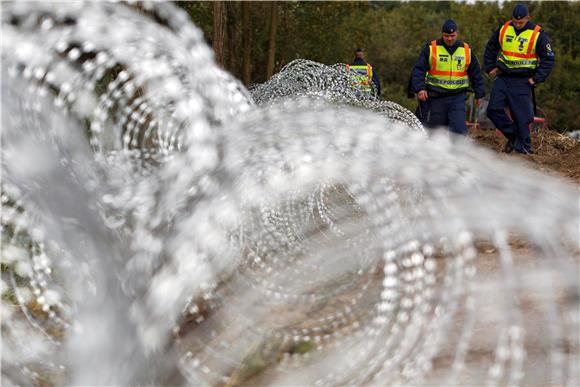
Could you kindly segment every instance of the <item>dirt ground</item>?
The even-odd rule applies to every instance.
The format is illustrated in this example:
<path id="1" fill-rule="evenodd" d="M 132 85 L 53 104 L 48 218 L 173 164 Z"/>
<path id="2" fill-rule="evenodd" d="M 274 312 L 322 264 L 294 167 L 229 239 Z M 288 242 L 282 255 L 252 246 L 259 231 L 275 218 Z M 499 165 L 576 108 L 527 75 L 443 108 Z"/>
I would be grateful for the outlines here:
<path id="1" fill-rule="evenodd" d="M 580 142 L 558 132 L 547 129 L 541 129 L 532 133 L 532 144 L 536 153 L 529 155 L 523 155 L 515 152 L 510 154 L 501 153 L 506 142 L 506 141 L 499 131 L 495 130 L 471 130 L 470 135 L 478 144 L 496 151 L 506 158 L 511 158 L 515 157 L 523 160 L 531 167 L 540 171 L 565 177 L 571 180 L 577 184 L 580 184 Z"/>
<path id="2" fill-rule="evenodd" d="M 532 133 L 532 143 L 536 153 L 529 155 L 515 153 L 508 154 L 501 152 L 507 140 L 498 130 L 471 130 L 469 135 L 480 145 L 498 152 L 499 157 L 505 160 L 516 158 L 521 160 L 530 167 L 551 175 L 563 177 L 576 184 L 580 184 L 580 141 L 576 140 L 552 130 L 541 129 Z M 521 305 L 520 313 L 524 316 L 526 336 L 525 349 L 527 357 L 524 372 L 526 376 L 523 380 L 522 385 L 547 385 L 552 384 L 545 371 L 549 369 L 545 349 L 545 345 L 537 340 L 547 335 L 541 326 L 547 322 L 542 320 L 542 314 L 538 308 L 542 304 L 541 298 L 546 296 L 541 287 L 532 291 L 532 287 L 526 287 L 526 293 L 519 294 Z M 499 264 L 499 258 L 497 249 L 487 241 L 476 241 L 476 247 L 478 254 L 478 276 L 480 283 L 484 284 L 502 270 Z M 517 235 L 511 235 L 509 242 L 515 264 L 519 267 L 533 268 L 536 263 L 533 249 L 529 241 Z M 492 354 L 478 351 L 482 343 L 481 336 L 475 334 L 473 342 L 466 359 L 466 365 L 479 365 Z M 565 299 L 560 296 L 557 300 L 557 305 L 564 310 L 571 305 L 564 303 Z M 580 259 L 580 254 L 577 250 L 573 255 L 576 260 Z M 445 358 L 443 353 L 438 356 Z"/>
<path id="3" fill-rule="evenodd" d="M 477 252 L 477 286 L 481 291 L 475 292 L 478 307 L 482 309 L 477 315 L 473 327 L 473 335 L 465 354 L 465 367 L 456 381 L 458 385 L 472 385 L 476 380 L 486 381 L 488 369 L 496 357 L 495 352 L 501 332 L 504 310 L 501 301 L 506 297 L 498 283 L 504 280 L 498 249 L 489 241 L 477 239 L 475 245 Z M 576 184 L 580 184 L 580 142 L 551 130 L 543 130 L 533 134 L 532 139 L 536 153 L 532 155 L 510 154 L 501 153 L 506 141 L 499 132 L 492 130 L 476 130 L 469 134 L 478 144 L 498 152 L 498 157 L 508 161 L 514 158 L 521 159 L 532 168 L 553 175 L 564 177 Z M 523 286 L 513 298 L 522 304 L 516 312 L 521 314 L 526 335 L 525 346 L 526 361 L 522 368 L 523 376 L 522 385 L 541 386 L 552 384 L 545 329 L 549 321 L 545 319 L 542 307 L 549 294 L 543 294 L 540 288 L 530 292 L 530 286 Z M 237 353 L 239 364 L 229 371 L 229 376 L 222 380 L 226 386 L 241 386 L 272 385 L 276 379 L 277 365 L 284 359 L 300 358 L 304 354 L 314 349 L 314 345 L 309 342 L 278 345 L 275 339 L 272 343 L 258 341 L 241 347 Z M 302 319 L 306 322 L 299 330 L 313 324 L 333 332 L 328 326 L 322 323 L 323 317 L 333 316 L 352 300 L 352 294 L 347 292 L 340 297 L 318 309 L 306 310 L 313 305 L 307 305 L 302 309 L 295 305 L 289 310 L 279 309 L 277 318 L 288 321 Z M 452 368 L 461 334 L 448 336 L 433 361 L 433 369 L 425 381 L 426 385 L 439 386 L 448 383 L 448 372 Z M 533 247 L 527 239 L 517 235 L 510 235 L 509 243 L 514 262 L 520 273 L 534 272 L 538 262 Z M 221 354 L 225 350 L 217 345 L 222 340 L 236 342 L 233 336 L 243 331 L 234 329 L 209 341 L 208 351 L 198 354 L 212 370 L 222 360 L 212 357 L 214 347 Z M 362 309 L 373 310 L 371 304 L 377 300 L 383 278 L 381 274 L 372 280 L 369 292 L 360 304 Z M 200 329 L 194 339 L 198 340 L 207 328 L 200 327 L 194 317 L 186 321 L 180 332 L 184 352 L 191 344 L 184 335 L 192 329 Z M 461 308 L 454 317 L 455 331 L 461 333 L 466 321 L 466 310 Z M 211 319 L 211 315 L 202 307 L 199 313 Z M 557 304 L 565 310 L 566 305 L 560 297 Z M 438 266 L 443 271 L 446 263 L 439 261 Z M 352 292 L 360 291 L 360 286 L 354 286 Z M 224 320 L 217 311 L 217 320 Z M 506 375 L 513 371 L 508 366 Z M 375 273 L 384 273 L 382 268 Z M 233 306 L 239 302 L 230 302 Z M 216 386 L 221 383 L 216 379 Z"/>

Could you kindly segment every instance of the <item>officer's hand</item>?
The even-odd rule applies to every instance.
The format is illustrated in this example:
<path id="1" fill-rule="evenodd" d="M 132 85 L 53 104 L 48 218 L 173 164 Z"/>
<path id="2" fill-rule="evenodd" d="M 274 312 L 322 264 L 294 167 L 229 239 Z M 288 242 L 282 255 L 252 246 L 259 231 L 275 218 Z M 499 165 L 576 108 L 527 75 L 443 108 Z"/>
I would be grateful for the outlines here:
<path id="1" fill-rule="evenodd" d="M 532 87 L 535 86 L 535 80 L 534 82 L 533 78 L 529 78 L 528 81 L 528 82 Z"/>
<path id="2" fill-rule="evenodd" d="M 478 108 L 480 106 L 482 98 L 479 98 L 475 99 L 475 104 Z"/>
<path id="3" fill-rule="evenodd" d="M 498 68 L 495 68 L 493 69 L 488 73 L 491 78 L 495 78 L 497 76 Z"/>
<path id="4" fill-rule="evenodd" d="M 418 92 L 417 97 L 418 95 L 419 100 L 424 101 L 426 101 L 428 99 L 428 95 L 426 90 L 422 90 Z"/>

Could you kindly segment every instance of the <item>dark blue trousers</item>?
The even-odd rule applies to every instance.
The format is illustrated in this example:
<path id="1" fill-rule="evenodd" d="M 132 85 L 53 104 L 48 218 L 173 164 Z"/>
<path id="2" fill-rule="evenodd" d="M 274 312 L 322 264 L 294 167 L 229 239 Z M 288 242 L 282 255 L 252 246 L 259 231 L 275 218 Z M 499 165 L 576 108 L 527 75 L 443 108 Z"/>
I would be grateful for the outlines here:
<path id="1" fill-rule="evenodd" d="M 530 135 L 530 124 L 534 118 L 531 87 L 528 82 L 527 78 L 498 77 L 494 82 L 487 110 L 487 115 L 494 124 L 508 140 L 511 139 L 515 141 L 514 146 L 515 150 L 522 153 L 529 153 L 533 152 Z M 511 118 L 508 116 L 506 107 L 510 110 Z"/>
<path id="2" fill-rule="evenodd" d="M 466 123 L 466 91 L 449 96 L 429 97 L 426 102 L 419 101 L 419 105 L 417 109 L 416 115 L 426 128 L 435 128 L 441 126 L 448 126 L 450 131 L 457 134 L 465 135 L 469 132 Z"/>

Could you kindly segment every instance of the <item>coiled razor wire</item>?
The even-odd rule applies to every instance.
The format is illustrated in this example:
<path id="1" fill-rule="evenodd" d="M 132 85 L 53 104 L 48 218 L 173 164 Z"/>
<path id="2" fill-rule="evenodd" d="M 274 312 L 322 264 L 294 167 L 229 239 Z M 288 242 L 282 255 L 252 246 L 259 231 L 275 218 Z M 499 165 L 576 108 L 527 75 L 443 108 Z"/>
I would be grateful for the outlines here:
<path id="1" fill-rule="evenodd" d="M 411 113 L 396 104 L 363 95 L 352 87 L 343 65 L 327 66 L 304 60 L 294 61 L 266 83 L 248 90 L 213 63 L 211 52 L 185 13 L 166 3 L 87 3 L 5 3 L 2 15 L 2 385 L 420 385 L 474 385 L 578 384 L 578 322 L 578 187 L 503 161 L 469 143 L 436 136 L 429 138 Z"/>
<path id="2" fill-rule="evenodd" d="M 407 109 L 392 101 L 380 100 L 374 94 L 364 92 L 353 85 L 353 80 L 344 63 L 327 66 L 310 60 L 298 59 L 289 63 L 278 73 L 265 83 L 252 86 L 250 90 L 252 96 L 258 105 L 267 105 L 281 102 L 287 99 L 293 100 L 306 97 L 310 100 L 321 100 L 336 106 L 351 106 L 371 110 L 391 120 L 400 121 L 410 129 L 424 132 L 424 128 L 414 114 Z"/>

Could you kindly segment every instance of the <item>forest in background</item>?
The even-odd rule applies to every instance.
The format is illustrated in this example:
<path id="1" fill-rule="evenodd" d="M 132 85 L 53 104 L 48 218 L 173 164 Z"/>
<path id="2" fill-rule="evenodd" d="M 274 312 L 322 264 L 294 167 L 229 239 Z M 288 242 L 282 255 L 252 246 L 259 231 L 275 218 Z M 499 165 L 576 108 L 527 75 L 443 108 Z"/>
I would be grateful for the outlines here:
<path id="1" fill-rule="evenodd" d="M 367 60 L 379 74 L 382 90 L 381 98 L 394 101 L 414 111 L 416 100 L 407 98 L 406 88 L 409 75 L 423 45 L 427 42 L 441 36 L 440 27 L 447 18 L 455 19 L 459 27 L 460 39 L 469 43 L 482 66 L 485 46 L 492 33 L 509 18 L 516 2 L 477 2 L 470 4 L 463 2 L 319 2 L 216 1 L 212 2 L 176 2 L 179 6 L 187 11 L 195 25 L 202 30 L 207 41 L 214 48 L 217 62 L 248 86 L 265 81 L 294 59 L 308 59 L 328 65 L 351 62 L 357 47 L 365 48 Z M 580 2 L 543 2 L 533 1 L 527 3 L 533 21 L 541 25 L 551 38 L 556 56 L 556 65 L 548 81 L 537 88 L 536 93 L 538 106 L 548 118 L 552 129 L 563 132 L 580 129 L 578 100 L 580 96 L 580 61 L 579 55 Z M 491 89 L 491 80 L 485 75 L 487 97 Z"/>

